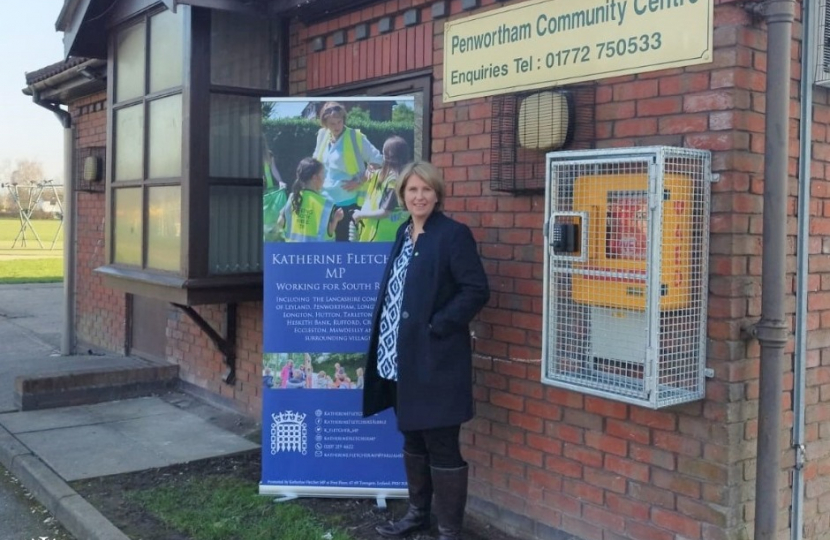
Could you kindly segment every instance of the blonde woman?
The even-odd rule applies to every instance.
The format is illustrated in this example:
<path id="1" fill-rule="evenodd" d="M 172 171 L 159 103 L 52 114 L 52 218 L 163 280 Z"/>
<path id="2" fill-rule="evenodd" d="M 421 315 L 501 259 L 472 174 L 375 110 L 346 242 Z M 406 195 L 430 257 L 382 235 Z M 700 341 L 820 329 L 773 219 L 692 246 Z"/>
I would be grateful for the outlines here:
<path id="1" fill-rule="evenodd" d="M 359 200 L 360 188 L 365 180 L 365 172 L 369 166 L 382 166 L 383 158 L 381 152 L 358 130 L 345 126 L 346 110 L 342 104 L 335 102 L 326 102 L 319 112 L 321 128 L 318 132 L 315 150 L 313 156 L 325 166 L 323 191 L 336 205 L 344 210 L 345 218 L 338 225 L 335 235 L 337 241 L 348 241 L 349 224 L 352 220 L 352 213 L 359 208 Z"/>
<path id="2" fill-rule="evenodd" d="M 467 497 L 467 465 L 460 452 L 460 425 L 473 418 L 472 373 L 472 352 L 469 324 L 489 299 L 489 286 L 473 235 L 467 226 L 441 213 L 445 190 L 443 179 L 435 166 L 426 162 L 415 162 L 404 169 L 399 177 L 397 194 L 411 218 L 399 228 L 382 280 L 373 316 L 364 380 L 363 415 L 368 416 L 393 407 L 404 439 L 403 453 L 410 500 L 408 511 L 400 520 L 377 526 L 377 533 L 387 537 L 402 537 L 414 531 L 430 528 L 430 511 L 434 508 L 438 520 L 439 540 L 456 540 L 460 538 Z"/>

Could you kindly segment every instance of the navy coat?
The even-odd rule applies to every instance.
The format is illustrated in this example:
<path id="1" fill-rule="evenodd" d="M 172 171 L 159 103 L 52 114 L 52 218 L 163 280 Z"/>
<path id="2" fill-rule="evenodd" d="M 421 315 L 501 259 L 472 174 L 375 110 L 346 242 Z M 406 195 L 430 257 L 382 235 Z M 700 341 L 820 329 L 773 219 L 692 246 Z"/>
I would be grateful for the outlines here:
<path id="1" fill-rule="evenodd" d="M 489 286 L 472 234 L 468 227 L 436 211 L 431 214 L 417 240 L 406 274 L 397 345 L 398 379 L 396 404 L 388 382 L 380 377 L 377 370 L 377 350 L 381 311 L 394 260 L 401 251 L 408 222 L 400 227 L 383 276 L 372 320 L 372 329 L 366 363 L 363 399 L 363 415 L 369 416 L 391 407 L 396 407 L 399 431 L 423 430 L 462 424 L 473 417 L 472 376 L 472 351 L 469 324 L 489 299 Z"/>

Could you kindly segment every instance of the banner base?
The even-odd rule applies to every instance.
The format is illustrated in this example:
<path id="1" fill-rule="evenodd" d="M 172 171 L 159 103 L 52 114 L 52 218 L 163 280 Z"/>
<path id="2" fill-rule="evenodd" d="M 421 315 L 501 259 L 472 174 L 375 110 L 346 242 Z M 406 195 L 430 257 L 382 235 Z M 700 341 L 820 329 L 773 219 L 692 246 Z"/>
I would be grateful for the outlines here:
<path id="1" fill-rule="evenodd" d="M 396 498 L 408 498 L 408 489 L 359 488 L 316 487 L 310 486 L 280 486 L 259 484 L 259 494 L 269 496 L 279 496 L 277 503 L 302 497 L 329 498 L 375 498 L 378 502 L 378 507 L 386 508 L 385 499 Z"/>

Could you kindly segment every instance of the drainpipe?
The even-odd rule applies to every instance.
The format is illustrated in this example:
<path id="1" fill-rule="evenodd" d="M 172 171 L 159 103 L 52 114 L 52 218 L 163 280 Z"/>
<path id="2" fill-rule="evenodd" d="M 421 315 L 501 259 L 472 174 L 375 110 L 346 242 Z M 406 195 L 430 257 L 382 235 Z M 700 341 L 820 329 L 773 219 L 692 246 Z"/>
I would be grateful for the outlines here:
<path id="1" fill-rule="evenodd" d="M 793 476 L 791 523 L 791 540 L 801 540 L 803 536 L 804 504 L 805 425 L 806 407 L 805 399 L 806 389 L 808 296 L 811 183 L 813 108 L 813 87 L 815 63 L 813 46 L 817 44 L 812 2 L 802 2 L 802 45 L 800 99 L 798 221 L 797 270 L 796 297 L 796 323 L 794 361 L 793 404 L 793 437 L 792 444 L 796 454 Z"/>
<path id="2" fill-rule="evenodd" d="M 788 157 L 789 92 L 791 71 L 790 57 L 795 0 L 769 0 L 758 5 L 766 19 L 768 34 L 766 92 L 763 236 L 762 279 L 762 315 L 754 330 L 760 344 L 760 371 L 756 475 L 755 540 L 774 540 L 778 529 L 779 497 L 781 414 L 784 356 L 784 349 L 789 339 L 784 309 L 785 294 Z"/>
<path id="3" fill-rule="evenodd" d="M 66 356 L 74 354 L 74 291 L 75 231 L 73 214 L 74 210 L 73 158 L 74 138 L 71 116 L 69 112 L 52 103 L 41 101 L 39 91 L 35 90 L 32 93 L 34 103 L 54 113 L 64 128 L 64 197 L 63 210 L 64 240 L 64 257 L 63 262 L 64 276 L 63 299 L 63 325 L 61 335 L 61 355 Z"/>

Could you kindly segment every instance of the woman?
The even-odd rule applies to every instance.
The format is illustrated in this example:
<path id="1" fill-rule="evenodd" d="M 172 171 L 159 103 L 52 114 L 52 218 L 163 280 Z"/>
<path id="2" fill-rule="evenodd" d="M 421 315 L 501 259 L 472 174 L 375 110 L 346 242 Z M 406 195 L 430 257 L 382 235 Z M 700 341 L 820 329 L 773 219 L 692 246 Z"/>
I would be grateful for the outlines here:
<path id="1" fill-rule="evenodd" d="M 395 240 L 397 230 L 408 215 L 400 209 L 395 192 L 398 177 L 404 165 L 409 161 L 408 145 L 402 137 L 392 136 L 387 139 L 383 146 L 383 164 L 382 168 L 371 173 L 366 186 L 366 195 L 365 200 L 361 208 L 353 213 L 353 218 L 358 230 L 357 239 L 349 238 L 363 242 L 391 242 Z"/>
<path id="2" fill-rule="evenodd" d="M 489 287 L 474 239 L 468 227 L 449 218 L 441 212 L 444 195 L 444 183 L 437 169 L 428 162 L 416 162 L 404 168 L 398 180 L 397 195 L 411 216 L 399 229 L 381 284 L 381 293 L 375 307 L 364 381 L 363 414 L 367 417 L 393 406 L 396 411 L 398 426 L 404 437 L 403 451 L 410 501 L 407 513 L 401 520 L 376 527 L 382 536 L 396 537 L 429 527 L 433 493 L 441 540 L 459 539 L 467 497 L 467 465 L 459 452 L 460 425 L 473 417 L 471 343 L 468 325 L 489 299 Z"/>
<path id="3" fill-rule="evenodd" d="M 288 242 L 329 241 L 334 240 L 334 234 L 337 224 L 345 217 L 342 209 L 335 210 L 333 202 L 320 192 L 323 181 L 323 165 L 314 158 L 305 158 L 298 164 L 296 180 L 292 186 L 292 191 L 285 205 L 278 221 L 278 226 L 284 230 L 284 238 Z"/>
<path id="4" fill-rule="evenodd" d="M 293 360 L 289 360 L 282 368 L 280 376 L 280 388 L 286 388 L 288 383 L 289 379 L 293 373 L 293 367 L 294 365 Z"/>
<path id="5" fill-rule="evenodd" d="M 359 208 L 358 201 L 359 189 L 364 182 L 367 165 L 382 165 L 382 155 L 360 131 L 345 126 L 346 111 L 342 104 L 335 102 L 327 102 L 322 107 L 319 114 L 321 128 L 318 132 L 314 157 L 324 164 L 325 169 L 323 190 L 339 207 L 343 208 L 346 218 L 337 226 L 336 241 L 347 241 L 352 213 Z"/>

